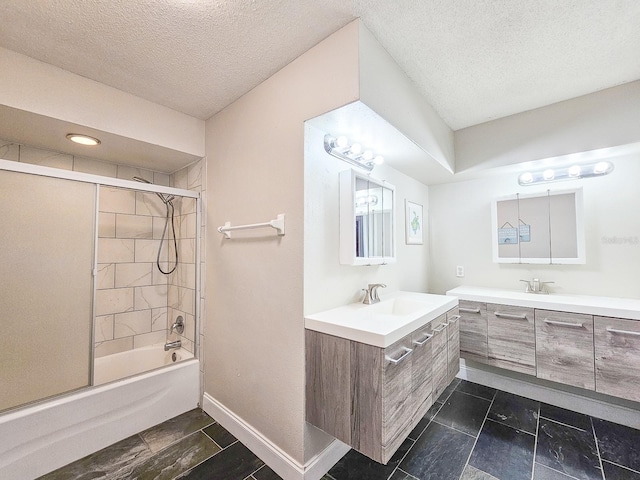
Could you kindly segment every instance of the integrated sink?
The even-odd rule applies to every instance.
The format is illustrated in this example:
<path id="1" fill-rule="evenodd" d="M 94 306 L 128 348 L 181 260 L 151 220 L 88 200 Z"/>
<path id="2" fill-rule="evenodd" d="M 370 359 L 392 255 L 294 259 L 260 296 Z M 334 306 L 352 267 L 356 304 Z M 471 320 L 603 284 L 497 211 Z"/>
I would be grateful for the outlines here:
<path id="1" fill-rule="evenodd" d="M 457 298 L 449 296 L 410 292 L 397 292 L 387 295 L 381 295 L 381 302 L 369 306 L 361 303 L 355 303 L 310 315 L 305 316 L 305 328 L 327 334 L 384 348 L 457 306 Z"/>

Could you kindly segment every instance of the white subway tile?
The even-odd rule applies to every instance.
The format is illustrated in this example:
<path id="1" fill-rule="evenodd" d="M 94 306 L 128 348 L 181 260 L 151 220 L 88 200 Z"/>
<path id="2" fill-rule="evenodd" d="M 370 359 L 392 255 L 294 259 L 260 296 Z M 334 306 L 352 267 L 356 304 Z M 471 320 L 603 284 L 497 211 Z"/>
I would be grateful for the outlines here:
<path id="1" fill-rule="evenodd" d="M 152 263 L 122 263 L 115 266 L 115 287 L 119 288 L 123 287 L 142 286 L 147 286 L 152 284 Z"/>
<path id="2" fill-rule="evenodd" d="M 104 212 L 99 212 L 98 221 L 98 236 L 102 238 L 115 238 L 116 234 L 116 230 L 115 215 L 117 214 Z"/>
<path id="3" fill-rule="evenodd" d="M 122 352 L 133 349 L 133 337 L 127 337 L 108 341 L 96 344 L 94 351 L 95 357 L 100 357 Z"/>
<path id="4" fill-rule="evenodd" d="M 157 172 L 153 171 L 153 183 L 157 185 L 168 186 L 170 186 L 170 175 L 165 173 Z"/>
<path id="5" fill-rule="evenodd" d="M 169 279 L 170 275 L 166 275 L 161 272 L 158 268 L 156 263 L 154 261 L 152 268 L 152 285 L 166 285 L 169 283 Z M 172 266 L 164 265 L 161 263 L 164 271 L 169 271 Z M 165 268 L 165 266 L 170 268 Z"/>
<path id="6" fill-rule="evenodd" d="M 194 307 L 195 295 L 195 291 L 191 289 L 179 287 L 175 287 L 171 286 L 169 290 L 168 301 L 168 305 L 171 307 L 193 315 L 195 314 Z"/>
<path id="7" fill-rule="evenodd" d="M 105 162 L 86 157 L 78 156 L 74 156 L 73 169 L 74 171 L 116 178 L 117 174 L 117 165 L 112 163 Z"/>
<path id="8" fill-rule="evenodd" d="M 20 151 L 20 162 L 33 164 L 56 168 L 67 170 L 73 170 L 73 156 L 66 154 L 51 151 L 28 146 L 21 146 Z"/>
<path id="9" fill-rule="evenodd" d="M 95 342 L 101 342 L 113 339 L 114 319 L 114 315 L 107 315 L 103 316 L 97 316 L 95 320 L 95 324 L 94 339 Z"/>
<path id="10" fill-rule="evenodd" d="M 133 177 L 136 176 L 144 179 L 150 182 L 153 182 L 153 173 L 152 171 L 124 165 L 117 165 L 117 178 L 129 180 L 133 180 Z"/>
<path id="11" fill-rule="evenodd" d="M 136 215 L 158 216 L 164 218 L 166 217 L 166 207 L 162 200 L 153 192 L 135 192 L 136 204 Z"/>
<path id="12" fill-rule="evenodd" d="M 185 239 L 188 238 L 196 238 L 196 214 L 194 213 L 181 216 L 180 231 L 179 238 Z"/>
<path id="13" fill-rule="evenodd" d="M 156 308 L 152 309 L 152 331 L 161 331 L 159 330 L 165 331 L 167 328 L 168 317 L 167 313 L 169 308 L 163 307 L 160 308 Z"/>
<path id="14" fill-rule="evenodd" d="M 135 287 L 135 303 L 136 309 L 141 309 L 158 308 L 167 306 L 167 285 L 153 285 L 155 286 Z"/>
<path id="15" fill-rule="evenodd" d="M 131 312 L 115 314 L 114 319 L 114 338 L 118 338 L 136 335 L 151 332 L 151 309 L 145 310 L 138 310 Z"/>
<path id="16" fill-rule="evenodd" d="M 178 239 L 178 250 L 180 257 L 180 262 L 187 263 L 195 263 L 195 239 L 191 238 L 192 239 Z"/>
<path id="17" fill-rule="evenodd" d="M 151 345 L 164 344 L 166 341 L 166 332 L 162 331 L 163 332 L 157 331 L 159 332 L 152 332 L 140 335 L 136 335 L 134 338 L 134 348 L 139 348 Z"/>
<path id="18" fill-rule="evenodd" d="M 153 239 L 161 240 L 166 221 L 165 217 L 152 217 L 153 223 Z M 165 234 L 165 238 L 167 238 L 167 233 L 172 236 L 171 229 L 170 219 L 167 225 L 167 231 Z"/>
<path id="19" fill-rule="evenodd" d="M 152 217 L 139 215 L 117 214 L 116 217 L 116 238 L 135 238 L 152 239 L 153 235 L 152 226 Z"/>
<path id="20" fill-rule="evenodd" d="M 101 316 L 116 313 L 120 313 L 132 311 L 134 307 L 134 292 L 132 288 L 118 288 L 120 289 L 96 290 L 96 316 Z"/>
<path id="21" fill-rule="evenodd" d="M 98 238 L 98 263 L 130 263 L 134 262 L 134 243 L 137 240 L 129 239 L 105 238 Z"/>
<path id="22" fill-rule="evenodd" d="M 187 167 L 187 189 L 193 190 L 200 187 L 202 183 L 202 170 L 203 162 L 204 161 L 200 160 L 192 164 Z"/>
<path id="23" fill-rule="evenodd" d="M 175 172 L 171 175 L 172 179 L 172 183 L 175 188 L 188 189 L 188 170 L 186 167 L 182 169 Z"/>
<path id="24" fill-rule="evenodd" d="M 97 274 L 95 280 L 96 285 L 96 289 L 113 289 L 115 286 L 114 277 L 115 279 L 115 264 L 98 264 L 97 269 Z"/>
<path id="25" fill-rule="evenodd" d="M 130 214 L 135 214 L 136 200 L 135 191 L 112 187 L 100 186 L 99 203 L 99 210 L 105 212 L 121 213 Z"/>
<path id="26" fill-rule="evenodd" d="M 157 261 L 158 248 L 160 247 L 160 240 L 136 239 L 135 242 L 135 263 L 143 262 L 154 263 Z M 161 257 L 161 261 L 166 261 L 168 257 L 168 249 L 167 251 L 168 244 L 166 240 L 162 247 Z M 173 242 L 171 242 L 171 248 L 173 253 Z"/>

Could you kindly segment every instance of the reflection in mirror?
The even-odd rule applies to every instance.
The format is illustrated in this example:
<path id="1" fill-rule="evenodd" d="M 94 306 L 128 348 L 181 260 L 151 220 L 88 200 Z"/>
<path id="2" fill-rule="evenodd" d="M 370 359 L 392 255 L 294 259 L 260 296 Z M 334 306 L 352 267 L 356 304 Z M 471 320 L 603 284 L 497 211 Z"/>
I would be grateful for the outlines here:
<path id="1" fill-rule="evenodd" d="M 560 191 L 548 191 L 543 193 L 523 195 L 517 194 L 493 200 L 493 247 L 494 261 L 500 263 L 535 263 L 574 264 L 585 263 L 584 246 L 584 235 L 582 219 L 582 189 Z"/>
<path id="2" fill-rule="evenodd" d="M 394 261 L 395 254 L 394 235 L 393 227 L 394 223 L 394 187 L 386 182 L 376 180 L 349 170 L 340 173 L 340 206 L 341 263 L 352 265 L 361 265 L 382 264 Z"/>

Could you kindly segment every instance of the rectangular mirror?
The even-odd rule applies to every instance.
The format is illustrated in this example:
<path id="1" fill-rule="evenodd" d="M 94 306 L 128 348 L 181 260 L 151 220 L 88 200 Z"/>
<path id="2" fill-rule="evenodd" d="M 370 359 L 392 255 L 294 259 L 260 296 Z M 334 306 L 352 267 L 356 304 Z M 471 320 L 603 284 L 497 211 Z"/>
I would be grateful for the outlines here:
<path id="1" fill-rule="evenodd" d="M 583 223 L 582 188 L 571 190 L 553 191 L 549 190 L 543 193 L 509 195 L 494 200 L 492 206 L 492 227 L 493 261 L 499 263 L 564 264 L 585 264 L 585 248 Z"/>
<path id="2" fill-rule="evenodd" d="M 394 225 L 395 187 L 383 181 L 374 179 L 369 176 L 360 174 L 353 170 L 347 170 L 340 173 L 340 263 L 351 265 L 373 265 L 390 263 L 395 261 L 395 238 Z"/>

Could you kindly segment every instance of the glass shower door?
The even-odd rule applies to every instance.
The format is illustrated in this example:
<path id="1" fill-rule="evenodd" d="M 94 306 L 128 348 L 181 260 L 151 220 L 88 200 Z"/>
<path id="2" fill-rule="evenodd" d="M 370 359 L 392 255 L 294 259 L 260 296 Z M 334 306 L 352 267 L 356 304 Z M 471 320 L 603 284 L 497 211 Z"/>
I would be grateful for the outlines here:
<path id="1" fill-rule="evenodd" d="M 0 411 L 90 385 L 92 345 L 92 313 L 96 186 L 89 183 L 0 170 L 0 350 L 2 357 L 0 364 Z"/>

